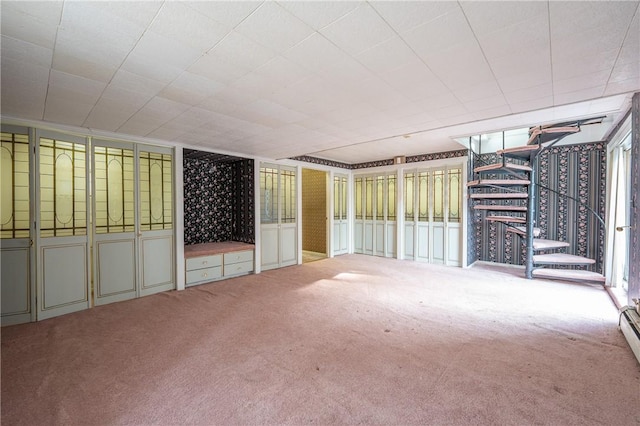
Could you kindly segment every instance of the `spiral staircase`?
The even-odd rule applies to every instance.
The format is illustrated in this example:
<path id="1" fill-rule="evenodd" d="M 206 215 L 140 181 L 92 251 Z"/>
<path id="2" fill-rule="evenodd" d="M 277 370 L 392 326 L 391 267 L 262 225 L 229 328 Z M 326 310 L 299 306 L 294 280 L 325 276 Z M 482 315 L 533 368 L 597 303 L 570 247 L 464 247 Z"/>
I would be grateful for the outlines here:
<path id="1" fill-rule="evenodd" d="M 604 116 L 590 119 L 561 123 L 548 126 L 537 126 L 529 129 L 529 139 L 525 145 L 498 150 L 495 163 L 479 165 L 473 169 L 474 178 L 467 183 L 473 209 L 485 211 L 484 220 L 500 223 L 509 231 L 519 236 L 526 248 L 525 267 L 526 278 L 537 278 L 604 283 L 605 279 L 603 275 L 583 268 L 596 263 L 594 259 L 566 253 L 566 249 L 571 245 L 567 242 L 540 238 L 541 230 L 535 224 L 537 203 L 536 196 L 537 163 L 536 158 L 545 150 L 550 148 L 567 136 L 579 132 L 582 126 L 601 122 Z M 593 210 L 587 209 L 599 219 L 604 224 L 601 218 Z"/>

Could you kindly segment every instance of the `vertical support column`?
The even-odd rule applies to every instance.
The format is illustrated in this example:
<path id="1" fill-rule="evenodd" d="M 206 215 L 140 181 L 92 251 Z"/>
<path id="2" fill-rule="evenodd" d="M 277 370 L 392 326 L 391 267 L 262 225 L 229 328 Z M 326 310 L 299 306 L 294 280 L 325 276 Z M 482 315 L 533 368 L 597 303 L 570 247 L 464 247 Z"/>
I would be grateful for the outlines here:
<path id="1" fill-rule="evenodd" d="M 527 279 L 531 279 L 533 270 L 533 245 L 535 221 L 535 207 L 537 201 L 535 195 L 535 182 L 537 178 L 537 165 L 535 156 L 531 155 L 530 164 L 532 170 L 529 174 L 530 183 L 528 187 L 527 217 L 526 232 L 526 252 L 525 275 Z"/>

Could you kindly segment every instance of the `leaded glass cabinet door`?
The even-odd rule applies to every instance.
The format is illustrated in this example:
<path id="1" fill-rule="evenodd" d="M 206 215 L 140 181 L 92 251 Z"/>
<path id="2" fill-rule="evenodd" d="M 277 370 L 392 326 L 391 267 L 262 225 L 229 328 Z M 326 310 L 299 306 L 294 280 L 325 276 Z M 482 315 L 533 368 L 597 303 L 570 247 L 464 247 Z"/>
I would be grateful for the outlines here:
<path id="1" fill-rule="evenodd" d="M 297 264 L 297 174 L 295 168 L 266 164 L 262 164 L 260 168 L 260 214 L 261 266 L 262 270 L 266 270 Z"/>
<path id="2" fill-rule="evenodd" d="M 137 267 L 136 214 L 135 166 L 136 160 L 134 144 L 109 141 L 103 141 L 93 139 L 93 173 L 94 203 L 93 214 L 94 302 L 98 305 L 134 298 L 137 296 Z"/>
<path id="3" fill-rule="evenodd" d="M 335 175 L 333 193 L 334 197 L 333 210 L 334 208 L 333 218 L 334 236 L 333 234 L 334 255 L 340 255 L 348 252 L 348 229 L 347 206 L 347 176 Z"/>
<path id="4" fill-rule="evenodd" d="M 172 149 L 163 147 L 141 146 L 137 145 L 138 173 L 139 220 L 138 231 L 139 259 L 140 276 L 139 295 L 144 296 L 175 288 L 175 260 L 173 186 L 173 158 Z"/>
<path id="5" fill-rule="evenodd" d="M 44 319 L 88 308 L 90 304 L 88 238 L 89 234 L 87 177 L 88 173 L 88 156 L 86 139 L 74 136 L 38 130 L 36 134 L 37 142 L 37 170 L 36 177 L 37 215 L 37 280 L 38 320 Z"/>
<path id="6" fill-rule="evenodd" d="M 35 320 L 35 293 L 32 283 L 31 216 L 32 207 L 29 202 L 32 200 L 30 179 L 31 153 L 28 129 L 2 125 L 0 156 L 0 225 L 1 303 L 2 325 L 30 322 Z"/>

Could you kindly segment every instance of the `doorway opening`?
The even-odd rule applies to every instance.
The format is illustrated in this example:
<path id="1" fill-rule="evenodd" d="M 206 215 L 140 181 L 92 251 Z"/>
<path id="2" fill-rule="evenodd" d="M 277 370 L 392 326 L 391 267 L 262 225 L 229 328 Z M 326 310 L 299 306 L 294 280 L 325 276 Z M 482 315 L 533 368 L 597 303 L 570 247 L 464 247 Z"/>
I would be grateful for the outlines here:
<path id="1" fill-rule="evenodd" d="M 328 173 L 321 171 L 309 169 L 302 169 L 302 251 L 303 263 L 315 261 L 326 258 L 328 253 L 327 248 L 327 197 Z"/>

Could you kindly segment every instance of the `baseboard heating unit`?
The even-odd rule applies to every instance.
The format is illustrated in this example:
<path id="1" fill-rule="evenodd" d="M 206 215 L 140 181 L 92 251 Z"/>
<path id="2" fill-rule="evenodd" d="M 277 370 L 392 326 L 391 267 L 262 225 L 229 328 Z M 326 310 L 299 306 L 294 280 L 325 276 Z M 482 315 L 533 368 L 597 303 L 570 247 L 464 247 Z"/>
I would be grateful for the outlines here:
<path id="1" fill-rule="evenodd" d="M 631 306 L 626 306 L 621 309 L 620 313 L 619 326 L 639 363 L 640 363 L 640 316 L 636 308 Z"/>

